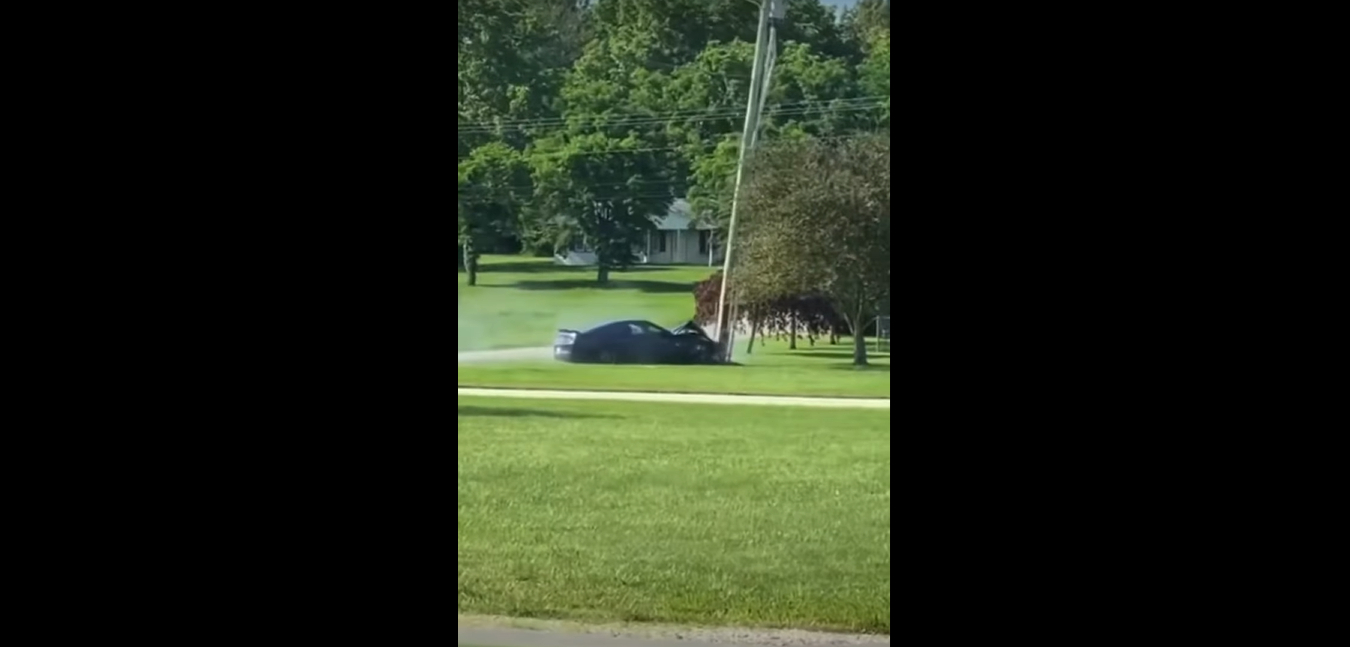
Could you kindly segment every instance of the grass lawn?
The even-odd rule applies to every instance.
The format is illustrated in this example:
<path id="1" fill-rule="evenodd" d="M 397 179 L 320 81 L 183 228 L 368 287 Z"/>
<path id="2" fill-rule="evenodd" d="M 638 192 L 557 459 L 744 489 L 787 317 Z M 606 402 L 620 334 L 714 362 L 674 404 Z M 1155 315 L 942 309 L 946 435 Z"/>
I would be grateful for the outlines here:
<path id="1" fill-rule="evenodd" d="M 595 282 L 595 268 L 557 266 L 549 259 L 538 259 L 519 256 L 485 256 L 482 261 L 477 286 L 468 287 L 466 274 L 458 273 L 458 351 L 522 347 L 540 347 L 550 345 L 558 328 L 585 328 L 605 321 L 619 319 L 646 319 L 661 325 L 671 326 L 683 323 L 694 316 L 693 284 L 709 277 L 715 269 L 696 266 L 640 266 L 624 272 L 613 272 L 607 285 L 601 286 Z"/>
<path id="2" fill-rule="evenodd" d="M 605 622 L 660 622 L 677 624 L 796 628 L 879 633 L 890 633 L 890 423 L 888 411 L 734 406 L 459 398 L 458 409 L 458 613 Z"/>
<path id="3" fill-rule="evenodd" d="M 694 315 L 692 284 L 711 275 L 711 268 L 687 266 L 663 267 L 645 266 L 611 274 L 611 282 L 603 288 L 595 284 L 595 269 L 555 266 L 550 260 L 511 256 L 486 256 L 477 287 L 466 287 L 466 275 L 458 274 L 458 351 L 549 346 L 558 328 L 585 328 L 602 321 L 618 319 L 646 319 L 667 326 L 684 322 Z M 841 344 L 809 346 L 803 341 L 797 351 L 788 351 L 785 343 L 771 341 L 747 356 L 744 342 L 737 344 L 736 359 L 743 366 L 702 366 L 678 367 L 573 365 L 550 361 L 459 365 L 458 386 L 521 388 L 631 390 L 872 397 L 887 397 L 890 391 L 889 354 L 871 356 L 872 368 L 858 371 L 851 366 L 851 339 Z"/>
<path id="4" fill-rule="evenodd" d="M 890 353 L 869 354 L 870 368 L 859 370 L 851 366 L 852 351 L 851 342 L 834 346 L 818 342 L 813 348 L 800 341 L 798 351 L 788 351 L 786 342 L 770 341 L 762 347 L 757 341 L 753 354 L 744 354 L 745 343 L 737 343 L 736 360 L 741 366 L 661 366 L 573 364 L 548 360 L 508 362 L 489 364 L 463 364 L 458 367 L 458 386 L 598 390 L 619 390 L 853 397 L 890 397 Z"/>

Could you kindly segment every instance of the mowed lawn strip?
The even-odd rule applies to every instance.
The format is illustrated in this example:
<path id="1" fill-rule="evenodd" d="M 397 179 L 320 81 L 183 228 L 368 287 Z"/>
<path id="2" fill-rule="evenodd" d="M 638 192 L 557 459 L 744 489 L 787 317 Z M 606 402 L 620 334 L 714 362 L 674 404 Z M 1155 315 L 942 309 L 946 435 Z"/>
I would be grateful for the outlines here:
<path id="1" fill-rule="evenodd" d="M 888 353 L 869 354 L 870 367 L 862 369 L 853 368 L 851 344 L 833 346 L 819 342 L 815 348 L 799 341 L 799 350 L 788 351 L 786 342 L 770 341 L 762 347 L 757 341 L 755 352 L 746 356 L 743 343 L 737 345 L 736 360 L 741 366 L 664 366 L 575 364 L 553 361 L 519 361 L 478 364 L 461 364 L 458 368 L 458 387 L 530 388 L 541 389 L 656 391 L 665 392 L 852 397 L 890 397 L 890 361 Z"/>
<path id="2" fill-rule="evenodd" d="M 693 284 L 709 277 L 715 269 L 697 266 L 639 266 L 627 271 L 612 271 L 608 284 L 597 284 L 595 268 L 554 265 L 551 260 L 516 256 L 485 256 L 482 261 L 477 286 L 469 287 L 466 274 L 458 273 L 458 306 L 457 346 L 459 351 L 550 346 L 558 328 L 583 328 L 606 321 L 625 319 L 645 319 L 664 326 L 678 325 L 692 318 L 695 311 Z"/>
<path id="3" fill-rule="evenodd" d="M 502 398 L 460 398 L 458 408 L 458 610 L 463 613 L 600 622 L 660 622 L 700 625 L 795 628 L 878 633 L 890 632 L 890 501 L 889 412 L 782 407 L 514 400 Z"/>

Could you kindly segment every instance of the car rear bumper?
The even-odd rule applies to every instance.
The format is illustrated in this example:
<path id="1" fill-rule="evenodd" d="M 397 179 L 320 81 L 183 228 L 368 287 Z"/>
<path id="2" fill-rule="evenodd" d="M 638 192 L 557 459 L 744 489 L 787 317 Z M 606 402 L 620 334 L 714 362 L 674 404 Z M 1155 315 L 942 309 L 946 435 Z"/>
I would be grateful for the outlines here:
<path id="1" fill-rule="evenodd" d="M 562 361 L 573 361 L 572 346 L 553 346 L 553 356 L 555 360 Z"/>

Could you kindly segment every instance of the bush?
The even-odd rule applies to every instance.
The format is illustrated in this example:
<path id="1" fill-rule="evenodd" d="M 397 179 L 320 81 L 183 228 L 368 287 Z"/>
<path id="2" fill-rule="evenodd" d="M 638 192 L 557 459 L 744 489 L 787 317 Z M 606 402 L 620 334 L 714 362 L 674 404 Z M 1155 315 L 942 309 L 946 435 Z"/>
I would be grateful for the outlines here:
<path id="1" fill-rule="evenodd" d="M 812 338 L 852 334 L 845 319 L 835 310 L 827 299 L 818 295 L 799 295 L 785 298 L 759 302 L 741 300 L 738 321 L 732 323 L 754 328 L 757 323 L 760 334 L 781 336 L 791 334 L 794 317 L 796 321 L 796 334 Z M 696 283 L 693 290 L 696 302 L 695 321 L 701 325 L 708 326 L 716 323 L 718 301 L 720 297 L 722 274 L 718 272 L 706 280 Z"/>

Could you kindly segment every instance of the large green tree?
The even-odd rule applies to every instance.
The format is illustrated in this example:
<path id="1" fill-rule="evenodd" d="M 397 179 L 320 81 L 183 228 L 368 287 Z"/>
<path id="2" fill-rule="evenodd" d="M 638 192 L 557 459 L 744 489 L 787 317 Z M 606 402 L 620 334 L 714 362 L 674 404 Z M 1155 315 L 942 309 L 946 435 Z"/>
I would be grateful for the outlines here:
<path id="1" fill-rule="evenodd" d="M 623 249 L 641 244 L 653 217 L 663 215 L 674 197 L 689 197 L 699 224 L 712 222 L 718 241 L 725 238 L 749 85 L 759 2 L 738 0 L 462 0 L 459 9 L 459 160 L 476 160 L 462 184 L 464 208 L 492 198 L 491 209 L 470 208 L 461 218 L 471 232 L 511 231 L 532 249 L 543 252 L 579 237 L 601 240 L 610 264 L 600 268 L 598 279 L 626 263 Z M 789 0 L 786 22 L 779 24 L 773 80 L 767 96 L 760 141 L 813 138 L 831 139 L 889 126 L 889 3 L 866 0 L 841 20 L 818 0 Z M 486 160 L 503 160 L 501 150 L 476 151 L 497 143 L 523 153 L 530 169 L 530 197 L 501 200 L 499 187 L 486 185 Z M 470 244 L 490 238 L 488 234 L 468 233 Z"/>
<path id="2" fill-rule="evenodd" d="M 743 235 L 738 232 L 737 257 L 731 285 L 738 296 L 756 302 L 803 294 L 822 294 L 847 321 L 854 335 L 854 365 L 867 365 L 865 328 L 889 304 L 891 252 L 890 148 L 889 135 L 868 135 L 837 141 L 810 139 L 769 145 L 755 152 L 744 190 L 745 217 Z"/>
<path id="3" fill-rule="evenodd" d="M 559 116 L 561 87 L 565 73 L 580 55 L 582 47 L 588 38 L 589 18 L 586 4 L 570 0 L 460 0 L 458 4 L 459 20 L 458 28 L 457 97 L 461 154 L 489 141 L 502 140 L 519 149 L 524 148 L 534 134 Z"/>
<path id="4" fill-rule="evenodd" d="M 753 46 L 746 43 L 711 44 L 695 61 L 674 73 L 671 88 L 681 109 L 689 111 L 670 121 L 687 160 L 691 182 L 690 201 L 702 220 L 714 225 L 719 239 L 725 239 L 733 195 L 734 179 L 748 93 Z M 762 141 L 810 137 L 835 138 L 872 130 L 885 106 L 883 100 L 869 95 L 857 77 L 857 68 L 844 59 L 827 56 L 805 43 L 789 42 L 781 46 L 774 62 L 760 127 Z M 696 109 L 699 105 L 708 106 L 702 113 Z"/>
<path id="5" fill-rule="evenodd" d="M 865 51 L 868 50 L 878 31 L 890 31 L 890 0 L 860 0 L 855 6 L 844 11 L 841 28 L 844 34 L 854 45 Z"/>
<path id="6" fill-rule="evenodd" d="M 881 106 L 874 114 L 878 128 L 884 130 L 890 128 L 890 30 L 878 30 L 873 33 L 872 40 L 865 59 L 859 68 L 859 80 L 865 92 L 869 95 L 880 98 Z"/>
<path id="7" fill-rule="evenodd" d="M 634 259 L 634 249 L 642 244 L 653 227 L 653 218 L 664 215 L 672 201 L 683 192 L 684 174 L 670 141 L 663 111 L 670 76 L 652 66 L 664 57 L 660 36 L 630 24 L 610 25 L 590 44 L 567 75 L 561 91 L 564 106 L 562 120 L 554 134 L 540 139 L 529 149 L 537 197 L 531 221 L 535 230 L 549 233 L 556 250 L 580 240 L 598 256 L 597 281 L 606 282 L 611 270 L 626 268 Z"/>
<path id="8" fill-rule="evenodd" d="M 653 227 L 652 218 L 665 212 L 672 199 L 668 190 L 654 189 L 649 183 L 661 176 L 666 165 L 659 152 L 648 150 L 644 141 L 632 137 L 619 139 L 600 132 L 568 137 L 561 136 L 541 142 L 531 156 L 536 202 L 535 218 L 538 225 L 553 233 L 555 250 L 562 251 L 575 242 L 581 242 L 597 255 L 597 283 L 607 283 L 610 271 L 629 267 L 635 260 L 635 250 Z"/>
<path id="9" fill-rule="evenodd" d="M 515 236 L 518 230 L 519 213 L 531 194 L 529 166 L 522 154 L 501 142 L 493 142 L 474 149 L 471 154 L 458 164 L 458 244 L 462 252 L 461 261 L 466 272 L 468 285 L 476 285 L 479 256 L 483 251 L 499 247 L 504 240 Z"/>

